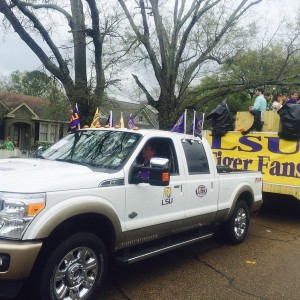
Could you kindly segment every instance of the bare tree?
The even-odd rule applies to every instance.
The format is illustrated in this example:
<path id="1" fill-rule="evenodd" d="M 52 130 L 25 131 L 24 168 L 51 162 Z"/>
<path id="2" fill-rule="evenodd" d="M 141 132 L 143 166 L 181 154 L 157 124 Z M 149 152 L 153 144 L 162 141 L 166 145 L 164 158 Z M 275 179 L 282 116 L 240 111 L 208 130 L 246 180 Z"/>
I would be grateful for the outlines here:
<path id="1" fill-rule="evenodd" d="M 160 89 L 160 96 L 156 100 L 144 82 L 135 74 L 132 74 L 137 84 L 144 92 L 149 103 L 159 110 L 160 128 L 169 128 L 179 115 L 182 109 L 181 104 L 185 96 L 188 87 L 205 63 L 212 61 L 221 63 L 237 53 L 238 48 L 233 39 L 229 40 L 229 36 L 238 38 L 236 26 L 240 18 L 253 6 L 257 4 L 263 0 L 243 0 L 237 1 L 215 0 L 193 0 L 189 1 L 183 0 L 166 1 L 152 0 L 141 0 L 135 1 L 136 6 L 131 8 L 126 0 L 118 0 L 123 9 L 133 31 L 137 39 L 144 49 L 146 57 L 150 62 Z"/>
<path id="2" fill-rule="evenodd" d="M 106 79 L 105 72 L 112 62 L 105 63 L 104 59 L 104 45 L 106 37 L 111 36 L 113 33 L 116 38 L 115 31 L 121 19 L 117 11 L 113 9 L 113 15 L 101 20 L 96 0 L 70 0 L 69 4 L 65 1 L 51 1 L 41 0 L 41 4 L 36 1 L 0 0 L 0 11 L 19 36 L 31 49 L 35 53 L 47 70 L 55 76 L 63 84 L 66 94 L 72 105 L 78 103 L 81 115 L 84 120 L 91 118 L 94 112 L 95 107 L 100 105 L 107 85 L 113 82 Z M 55 27 L 54 16 L 61 17 L 68 22 L 69 31 L 63 34 L 71 40 L 71 45 L 59 43 L 57 36 L 62 33 Z M 87 74 L 89 60 L 91 60 L 93 73 L 90 79 Z M 93 85 L 88 81 L 91 79 L 95 79 Z M 70 53 L 70 49 L 73 49 L 73 53 Z M 85 16 L 89 14 L 88 18 Z"/>

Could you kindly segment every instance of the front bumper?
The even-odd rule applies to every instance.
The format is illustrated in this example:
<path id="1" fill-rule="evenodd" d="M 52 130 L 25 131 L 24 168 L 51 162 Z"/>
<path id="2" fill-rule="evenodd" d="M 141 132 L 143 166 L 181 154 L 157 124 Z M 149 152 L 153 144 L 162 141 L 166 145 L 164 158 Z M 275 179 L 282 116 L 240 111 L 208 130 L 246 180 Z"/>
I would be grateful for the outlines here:
<path id="1" fill-rule="evenodd" d="M 31 242 L 13 241 L 1 240 L 0 238 L 0 280 L 21 280 L 27 278 L 29 276 L 42 245 L 42 242 Z"/>
<path id="2" fill-rule="evenodd" d="M 22 287 L 23 282 L 20 280 L 0 280 L 0 299 L 4 298 L 7 299 L 11 299 L 15 297 L 19 294 Z"/>

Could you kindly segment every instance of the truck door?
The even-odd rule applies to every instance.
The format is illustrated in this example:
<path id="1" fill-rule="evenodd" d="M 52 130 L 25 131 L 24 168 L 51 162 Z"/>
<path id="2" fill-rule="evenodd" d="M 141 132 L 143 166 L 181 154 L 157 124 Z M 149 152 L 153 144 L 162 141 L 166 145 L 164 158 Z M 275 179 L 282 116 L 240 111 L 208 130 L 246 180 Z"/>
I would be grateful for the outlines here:
<path id="1" fill-rule="evenodd" d="M 204 225 L 210 222 L 213 218 L 217 210 L 219 184 L 215 174 L 214 173 L 209 164 L 205 149 L 201 141 L 184 139 L 182 143 L 183 148 L 186 159 L 186 166 L 187 172 L 186 179 L 187 187 L 186 218 L 186 226 L 199 224 Z"/>
<path id="2" fill-rule="evenodd" d="M 177 157 L 172 139 L 168 138 L 153 138 L 143 143 L 142 147 L 149 143 L 156 145 L 155 157 L 161 157 L 168 158 L 170 162 L 171 173 L 169 186 L 151 186 L 147 183 L 133 184 L 128 184 L 128 177 L 126 181 L 126 198 L 125 225 L 127 233 L 127 241 L 131 233 L 136 238 L 147 235 L 154 235 L 157 233 L 161 233 L 181 227 L 185 217 L 185 200 L 186 196 L 184 192 L 185 178 L 183 173 L 178 171 L 183 169 L 182 162 L 177 160 Z M 137 163 L 140 160 L 141 152 L 136 158 Z M 124 172 L 128 174 L 130 167 Z"/>

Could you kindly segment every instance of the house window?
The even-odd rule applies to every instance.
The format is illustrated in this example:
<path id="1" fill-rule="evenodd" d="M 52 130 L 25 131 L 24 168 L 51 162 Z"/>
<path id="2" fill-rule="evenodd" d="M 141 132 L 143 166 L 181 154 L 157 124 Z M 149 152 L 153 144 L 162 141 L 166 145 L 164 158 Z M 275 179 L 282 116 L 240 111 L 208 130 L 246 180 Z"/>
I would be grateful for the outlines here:
<path id="1" fill-rule="evenodd" d="M 139 122 L 143 122 L 143 116 L 139 116 Z"/>
<path id="2" fill-rule="evenodd" d="M 58 128 L 59 130 L 58 126 L 60 125 L 56 124 L 49 124 L 50 126 L 50 141 L 52 142 L 56 142 L 58 139 L 58 131 L 59 133 Z"/>
<path id="3" fill-rule="evenodd" d="M 40 130 L 39 137 L 39 141 L 53 143 L 57 141 L 59 137 L 59 124 L 40 123 Z"/>
<path id="4" fill-rule="evenodd" d="M 48 125 L 50 124 L 42 123 L 40 125 L 40 131 L 39 140 L 42 141 L 47 142 L 48 140 Z"/>

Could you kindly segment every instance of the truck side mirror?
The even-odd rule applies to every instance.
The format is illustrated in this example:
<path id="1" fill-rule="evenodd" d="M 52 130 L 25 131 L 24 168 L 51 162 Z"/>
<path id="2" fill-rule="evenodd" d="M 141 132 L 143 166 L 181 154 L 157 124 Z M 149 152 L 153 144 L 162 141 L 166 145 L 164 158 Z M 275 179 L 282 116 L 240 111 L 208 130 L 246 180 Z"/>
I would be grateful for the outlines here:
<path id="1" fill-rule="evenodd" d="M 155 157 L 150 160 L 149 182 L 150 185 L 159 186 L 168 186 L 169 184 L 170 178 L 169 159 Z"/>
<path id="2" fill-rule="evenodd" d="M 131 167 L 129 174 L 129 184 L 148 183 L 154 186 L 168 186 L 170 179 L 169 160 L 164 158 L 160 158 L 156 157 L 151 159 L 149 167 L 142 166 L 135 164 Z"/>

